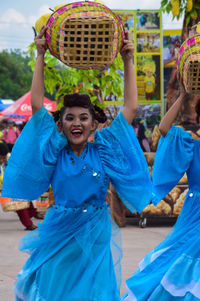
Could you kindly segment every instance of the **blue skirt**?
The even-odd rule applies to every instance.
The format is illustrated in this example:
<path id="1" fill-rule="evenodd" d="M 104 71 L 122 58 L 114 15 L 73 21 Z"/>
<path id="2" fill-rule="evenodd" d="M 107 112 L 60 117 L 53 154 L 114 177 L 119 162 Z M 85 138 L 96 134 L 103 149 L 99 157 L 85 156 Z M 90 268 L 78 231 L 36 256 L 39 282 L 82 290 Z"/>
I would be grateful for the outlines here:
<path id="1" fill-rule="evenodd" d="M 107 205 L 105 204 L 100 207 L 89 205 L 77 208 L 67 208 L 55 205 L 49 208 L 47 212 L 44 220 L 37 229 L 24 236 L 20 243 L 20 250 L 31 254 L 18 276 L 14 287 L 16 301 L 20 301 L 24 300 L 31 301 L 90 301 L 120 301 L 120 296 L 119 291 L 121 279 L 120 278 L 120 261 L 122 256 L 120 247 L 116 242 L 119 238 L 119 229 L 116 225 L 112 223 L 113 231 L 112 231 L 110 214 Z"/>
<path id="2" fill-rule="evenodd" d="M 195 301 L 200 300 L 200 192 L 195 192 L 190 190 L 187 195 L 181 212 L 175 225 L 167 236 L 156 248 L 146 255 L 139 265 L 139 269 L 135 272 L 131 278 L 127 280 L 127 293 L 122 297 L 122 301 Z"/>

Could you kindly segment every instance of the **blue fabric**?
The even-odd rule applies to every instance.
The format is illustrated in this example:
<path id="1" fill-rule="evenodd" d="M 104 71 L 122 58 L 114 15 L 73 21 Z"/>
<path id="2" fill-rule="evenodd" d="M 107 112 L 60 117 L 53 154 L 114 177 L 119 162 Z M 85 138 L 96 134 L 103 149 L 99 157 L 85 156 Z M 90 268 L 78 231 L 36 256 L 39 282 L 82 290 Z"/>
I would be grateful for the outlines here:
<path id="1" fill-rule="evenodd" d="M 69 207 L 75 207 L 80 205 L 86 201 L 91 204 L 92 202 L 96 205 L 101 205 L 105 200 L 107 192 L 109 180 L 107 176 L 104 171 L 99 155 L 97 148 L 94 143 L 88 143 L 85 149 L 79 158 L 70 150 L 69 146 L 67 146 L 62 150 L 60 151 L 54 173 L 51 180 L 51 184 L 54 192 L 56 204 L 65 205 Z M 76 162 L 72 165 L 71 157 L 73 157 Z"/>
<path id="2" fill-rule="evenodd" d="M 193 140 L 190 134 L 186 132 L 180 127 L 172 126 L 165 137 L 161 136 L 159 143 L 158 148 L 155 155 L 155 159 L 153 169 L 153 203 L 156 205 L 167 193 L 171 191 L 181 178 L 188 169 L 192 160 L 193 156 L 193 151 L 194 145 Z"/>
<path id="3" fill-rule="evenodd" d="M 22 239 L 20 245 L 20 250 L 28 252 L 31 255 L 24 266 L 22 271 L 18 276 L 15 286 L 16 300 L 26 300 L 30 301 L 51 300 L 57 301 L 64 300 L 68 301 L 83 300 L 88 300 L 99 301 L 108 300 L 115 301 L 120 300 L 115 274 L 112 255 L 110 247 L 111 237 L 111 226 L 109 213 L 106 206 L 105 202 L 102 208 L 84 204 L 84 206 L 77 208 L 67 208 L 56 205 L 49 209 L 42 224 L 39 224 L 39 229 L 31 232 Z"/>
<path id="4" fill-rule="evenodd" d="M 108 129 L 106 128 L 95 133 L 95 143 L 89 143 L 85 158 L 82 161 L 82 156 L 78 157 L 72 152 L 67 144 L 65 136 L 59 133 L 53 119 L 43 106 L 30 120 L 19 137 L 14 147 L 4 176 L 3 185 L 2 196 L 15 198 L 32 200 L 36 199 L 52 185 L 56 201 L 62 204 L 67 202 L 68 206 L 76 206 L 87 200 L 87 201 L 101 199 L 105 199 L 109 180 L 111 181 L 121 199 L 132 212 L 136 211 L 140 212 L 144 209 L 151 199 L 152 187 L 147 164 L 132 126 L 129 125 L 121 112 Z M 92 191 L 89 189 L 85 191 L 86 195 L 80 192 L 91 186 L 95 187 Z M 76 161 L 75 167 L 71 163 L 71 157 L 75 157 Z M 79 182 L 80 189 L 76 189 L 77 177 L 79 177 Z M 66 189 L 69 185 L 71 189 Z M 92 174 L 96 174 L 95 178 Z"/>
<path id="5" fill-rule="evenodd" d="M 64 135 L 62 135 L 57 131 L 57 127 L 52 117 L 43 106 L 29 121 L 16 141 L 9 159 L 7 168 L 6 168 L 3 181 L 3 185 L 2 196 L 21 199 L 34 200 L 41 196 L 49 188 L 50 182 L 57 160 L 58 154 L 62 148 L 66 145 L 67 141 Z"/>
<path id="6" fill-rule="evenodd" d="M 128 124 L 128 123 L 121 112 L 116 119 L 111 124 L 110 128 L 106 128 L 96 132 L 95 139 L 95 143 L 97 146 L 105 172 L 110 179 L 112 184 L 122 201 L 132 212 L 136 211 L 140 212 L 147 206 L 151 199 L 152 190 L 152 186 L 147 164 L 140 146 L 132 126 Z"/>
<path id="7" fill-rule="evenodd" d="M 173 126 L 170 130 L 165 138 L 161 138 L 155 158 L 153 177 L 154 202 L 156 203 L 170 191 L 176 184 L 185 172 L 187 172 L 189 186 L 189 190 L 187 194 L 180 214 L 175 225 L 167 236 L 163 241 L 144 257 L 144 259 L 139 263 L 139 267 L 130 279 L 127 280 L 127 292 L 121 299 L 125 301 L 155 301 L 160 300 L 164 301 L 173 300 L 195 301 L 200 300 L 200 179 L 199 175 L 200 167 L 200 140 L 196 140 L 191 137 L 189 133 L 183 131 L 181 128 Z"/>
<path id="8" fill-rule="evenodd" d="M 76 156 L 67 143 L 67 138 L 58 132 L 57 127 L 53 119 L 43 107 L 31 119 L 23 130 L 14 147 L 4 175 L 2 196 L 33 200 L 37 198 L 48 189 L 50 183 L 53 189 L 56 205 L 48 210 L 43 223 L 39 225 L 39 229 L 31 232 L 20 241 L 20 250 L 31 254 L 18 277 L 15 286 L 16 300 L 39 301 L 49 300 L 60 301 L 89 301 L 116 301 L 120 300 L 119 292 L 121 281 L 121 272 L 120 263 L 122 255 L 120 240 L 119 228 L 112 221 L 105 202 L 109 181 L 113 183 L 118 193 L 131 210 L 142 210 L 150 200 L 151 194 L 151 183 L 147 165 L 132 127 L 128 125 L 122 114 L 117 117 L 110 127 L 95 134 L 95 143 L 88 143 L 80 157 Z"/>

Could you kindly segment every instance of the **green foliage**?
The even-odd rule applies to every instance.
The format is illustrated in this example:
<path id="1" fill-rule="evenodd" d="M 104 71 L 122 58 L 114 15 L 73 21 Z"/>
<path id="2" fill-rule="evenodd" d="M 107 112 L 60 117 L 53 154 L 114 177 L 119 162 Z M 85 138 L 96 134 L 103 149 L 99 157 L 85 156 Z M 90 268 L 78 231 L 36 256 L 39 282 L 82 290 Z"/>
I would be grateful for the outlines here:
<path id="1" fill-rule="evenodd" d="M 32 78 L 33 73 L 32 73 L 31 69 L 28 65 L 30 60 L 30 56 L 25 53 L 23 53 L 19 50 L 13 50 L 9 52 L 6 50 L 0 52 L 0 98 L 11 99 L 17 99 L 29 91 L 31 86 Z"/>
<path id="2" fill-rule="evenodd" d="M 188 11 L 187 6 L 187 1 L 189 0 L 179 0 L 179 8 L 178 15 L 174 17 L 173 16 L 173 20 L 175 17 L 178 21 L 183 14 L 185 16 L 186 20 L 186 25 L 190 25 L 188 24 L 193 20 L 197 20 L 199 14 L 200 8 L 200 0 L 193 0 L 193 6 L 191 11 Z M 168 14 L 172 12 L 172 2 L 173 4 L 174 0 L 162 0 L 161 3 L 161 10 L 164 12 L 168 13 Z"/>
<path id="3" fill-rule="evenodd" d="M 98 94 L 101 99 L 103 107 L 103 100 L 112 92 L 114 96 L 118 99 L 123 96 L 123 78 L 118 72 L 123 70 L 123 63 L 120 55 L 119 54 L 113 63 L 108 70 L 86 70 L 71 68 L 62 64 L 47 51 L 45 57 L 45 65 L 44 69 L 45 79 L 45 87 L 47 92 L 54 96 L 58 103 L 58 110 L 62 103 L 62 96 L 68 93 L 74 93 L 76 92 L 89 94 L 90 98 L 93 103 L 99 103 Z M 35 47 L 32 43 L 29 48 L 30 60 L 29 64 L 33 71 L 34 70 L 35 64 Z"/>

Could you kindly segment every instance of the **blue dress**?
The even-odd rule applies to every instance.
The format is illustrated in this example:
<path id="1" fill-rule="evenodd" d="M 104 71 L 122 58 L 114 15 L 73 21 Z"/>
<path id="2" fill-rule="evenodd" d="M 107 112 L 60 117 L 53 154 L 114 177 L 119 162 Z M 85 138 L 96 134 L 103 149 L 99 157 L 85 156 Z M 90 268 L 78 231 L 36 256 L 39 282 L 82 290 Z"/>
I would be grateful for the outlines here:
<path id="1" fill-rule="evenodd" d="M 17 301 L 25 300 L 32 301 L 90 301 L 120 301 L 119 291 L 120 287 L 120 262 L 122 255 L 120 244 L 119 228 L 112 222 L 108 206 L 105 202 L 109 181 L 111 181 L 122 200 L 130 210 L 141 211 L 148 203 L 151 197 L 152 187 L 147 165 L 133 129 L 120 113 L 111 126 L 95 133 L 95 143 L 88 143 L 80 157 L 76 156 L 70 148 L 64 135 L 59 133 L 53 119 L 43 107 L 29 121 L 15 144 L 4 175 L 2 196 L 6 196 L 24 199 L 34 200 L 47 190 L 51 183 L 54 193 L 55 205 L 47 210 L 44 220 L 37 229 L 26 235 L 20 242 L 20 250 L 28 252 L 30 256 L 18 276 L 14 288 Z"/>
<path id="2" fill-rule="evenodd" d="M 155 159 L 153 171 L 153 201 L 155 205 L 169 192 L 173 189 L 185 172 L 187 172 L 189 189 L 184 202 L 181 212 L 175 225 L 167 236 L 156 248 L 146 255 L 139 265 L 138 269 L 131 278 L 127 280 L 127 293 L 123 296 L 122 300 L 129 301 L 177 301 L 181 300 L 188 301 L 195 301 L 200 300 L 200 140 L 193 139 L 190 134 L 186 132 L 181 128 L 172 125 L 165 138 L 161 137 Z"/>

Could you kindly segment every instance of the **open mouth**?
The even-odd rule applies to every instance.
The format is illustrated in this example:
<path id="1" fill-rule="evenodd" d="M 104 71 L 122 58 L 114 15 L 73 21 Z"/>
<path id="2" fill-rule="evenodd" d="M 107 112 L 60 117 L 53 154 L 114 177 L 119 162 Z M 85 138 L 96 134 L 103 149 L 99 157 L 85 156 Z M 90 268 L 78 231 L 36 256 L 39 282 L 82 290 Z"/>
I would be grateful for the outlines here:
<path id="1" fill-rule="evenodd" d="M 83 133 L 83 131 L 79 129 L 75 129 L 71 131 L 72 136 L 76 138 L 79 138 Z"/>

